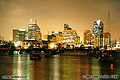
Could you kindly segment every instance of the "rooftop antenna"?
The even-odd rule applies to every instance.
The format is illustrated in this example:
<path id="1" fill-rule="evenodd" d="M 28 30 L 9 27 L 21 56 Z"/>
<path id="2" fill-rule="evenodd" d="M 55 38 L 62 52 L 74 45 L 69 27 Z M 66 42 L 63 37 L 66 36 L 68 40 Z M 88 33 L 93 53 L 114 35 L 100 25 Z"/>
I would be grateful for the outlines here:
<path id="1" fill-rule="evenodd" d="M 31 17 L 30 22 L 32 25 L 32 19 Z"/>
<path id="2" fill-rule="evenodd" d="M 49 36 L 49 32 L 48 30 L 48 34 Z"/>
<path id="3" fill-rule="evenodd" d="M 108 8 L 108 31 L 110 34 L 110 10 Z"/>
<path id="4" fill-rule="evenodd" d="M 37 24 L 37 20 L 35 20 L 35 24 Z"/>

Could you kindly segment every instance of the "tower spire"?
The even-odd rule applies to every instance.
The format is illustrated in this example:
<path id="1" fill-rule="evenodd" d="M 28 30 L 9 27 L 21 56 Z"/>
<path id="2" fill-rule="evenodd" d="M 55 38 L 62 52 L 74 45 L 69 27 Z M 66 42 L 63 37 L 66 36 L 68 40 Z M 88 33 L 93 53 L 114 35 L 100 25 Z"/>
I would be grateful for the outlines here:
<path id="1" fill-rule="evenodd" d="M 35 24 L 37 24 L 37 20 L 35 20 Z"/>
<path id="2" fill-rule="evenodd" d="M 108 31 L 110 34 L 110 10 L 108 8 Z"/>
<path id="3" fill-rule="evenodd" d="M 32 19 L 31 17 L 30 22 L 32 25 Z"/>

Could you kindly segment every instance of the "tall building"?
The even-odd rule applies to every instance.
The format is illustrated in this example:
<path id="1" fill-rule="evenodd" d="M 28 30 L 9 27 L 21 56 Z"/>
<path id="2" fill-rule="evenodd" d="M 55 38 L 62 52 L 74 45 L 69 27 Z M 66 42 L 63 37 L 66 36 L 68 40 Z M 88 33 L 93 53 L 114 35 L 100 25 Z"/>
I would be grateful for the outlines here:
<path id="1" fill-rule="evenodd" d="M 111 34 L 109 32 L 105 32 L 107 33 L 104 33 L 104 46 L 110 46 L 111 44 Z"/>
<path id="2" fill-rule="evenodd" d="M 26 33 L 27 33 L 25 29 L 13 29 L 13 41 L 22 41 L 26 39 L 27 38 Z"/>
<path id="3" fill-rule="evenodd" d="M 80 36 L 76 35 L 76 47 L 80 47 Z"/>
<path id="4" fill-rule="evenodd" d="M 42 36 L 41 32 L 37 31 L 35 33 L 35 41 L 36 39 L 39 43 L 40 40 L 42 40 Z"/>
<path id="5" fill-rule="evenodd" d="M 28 40 L 37 40 L 37 41 L 41 40 L 42 37 L 41 34 L 39 26 L 36 24 L 28 24 Z"/>
<path id="6" fill-rule="evenodd" d="M 64 24 L 64 28 L 63 32 L 62 36 L 63 34 L 63 41 L 64 47 L 70 46 L 70 48 L 71 48 L 76 45 L 77 41 L 76 43 L 76 37 L 77 35 L 76 30 L 72 30 L 72 28 L 70 28 L 68 24 Z"/>
<path id="7" fill-rule="evenodd" d="M 94 46 L 95 47 L 103 47 L 103 24 L 101 20 L 99 19 L 97 19 L 93 24 L 93 32 L 92 36 L 93 34 L 92 38 L 93 36 L 92 43 Z"/>
<path id="8" fill-rule="evenodd" d="M 84 35 L 84 44 L 91 44 L 91 41 L 92 37 L 91 39 L 92 35 L 90 30 L 85 30 Z"/>

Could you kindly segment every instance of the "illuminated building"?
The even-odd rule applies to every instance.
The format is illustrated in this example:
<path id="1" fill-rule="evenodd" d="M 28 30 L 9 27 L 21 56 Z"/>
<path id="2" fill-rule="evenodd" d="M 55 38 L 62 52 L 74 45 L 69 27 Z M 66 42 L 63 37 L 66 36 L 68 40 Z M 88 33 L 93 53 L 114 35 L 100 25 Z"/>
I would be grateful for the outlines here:
<path id="1" fill-rule="evenodd" d="M 105 32 L 107 33 L 104 33 L 104 46 L 110 46 L 111 44 L 111 34 L 109 32 Z"/>
<path id="2" fill-rule="evenodd" d="M 93 36 L 92 40 L 92 44 L 95 46 L 93 47 L 103 47 L 103 24 L 101 20 L 99 19 L 97 19 L 93 24 L 93 31 L 92 38 Z"/>
<path id="3" fill-rule="evenodd" d="M 48 35 L 44 34 L 46 35 L 43 35 L 43 40 L 48 40 Z"/>
<path id="4" fill-rule="evenodd" d="M 22 47 L 26 48 L 24 49 L 36 48 L 40 48 L 41 46 L 40 47 L 41 44 L 36 40 L 24 40 L 23 43 Z"/>
<path id="5" fill-rule="evenodd" d="M 76 30 L 72 30 L 69 26 L 68 24 L 64 24 L 63 37 L 63 42 L 65 49 L 68 45 L 70 48 L 74 48 L 72 47 L 76 45 L 76 37 L 77 35 Z"/>
<path id="6" fill-rule="evenodd" d="M 77 34 L 76 39 L 76 47 L 80 47 L 80 38 Z"/>
<path id="7" fill-rule="evenodd" d="M 91 32 L 90 30 L 85 30 L 84 35 L 84 44 L 90 44 L 91 42 L 91 35 L 92 37 Z"/>
<path id="8" fill-rule="evenodd" d="M 26 33 L 27 33 L 25 29 L 13 29 L 13 41 L 22 41 L 26 39 L 27 38 Z"/>
<path id="9" fill-rule="evenodd" d="M 58 31 L 52 31 L 52 34 L 56 36 L 57 37 L 55 37 L 57 42 L 60 43 L 62 43 L 62 32 Z"/>
<path id="10" fill-rule="evenodd" d="M 41 35 L 40 29 L 37 24 L 28 24 L 28 40 L 37 40 L 37 41 L 41 40 L 42 36 Z"/>
<path id="11" fill-rule="evenodd" d="M 38 42 L 42 41 L 42 36 L 41 32 L 37 31 L 35 33 L 35 40 L 39 41 Z"/>
<path id="12" fill-rule="evenodd" d="M 48 36 L 48 40 L 53 42 L 57 42 L 56 36 L 53 34 L 49 35 Z"/>

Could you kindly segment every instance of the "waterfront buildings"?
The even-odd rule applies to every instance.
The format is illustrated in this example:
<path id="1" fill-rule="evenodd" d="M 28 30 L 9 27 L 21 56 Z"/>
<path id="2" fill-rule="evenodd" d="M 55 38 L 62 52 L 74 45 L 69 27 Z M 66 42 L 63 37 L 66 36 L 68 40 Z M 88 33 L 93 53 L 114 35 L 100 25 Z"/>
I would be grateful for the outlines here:
<path id="1" fill-rule="evenodd" d="M 41 40 L 42 37 L 39 26 L 36 24 L 28 24 L 28 40 L 37 40 L 37 41 Z"/>
<path id="2" fill-rule="evenodd" d="M 105 32 L 107 33 L 104 33 L 104 46 L 111 46 L 111 34 L 109 32 Z"/>
<path id="3" fill-rule="evenodd" d="M 36 40 L 24 40 L 22 44 L 22 48 L 23 47 L 26 49 L 37 48 L 41 48 L 43 46 Z"/>
<path id="4" fill-rule="evenodd" d="M 77 35 L 76 38 L 76 43 L 75 47 L 80 47 L 80 36 Z"/>
<path id="5" fill-rule="evenodd" d="M 48 40 L 48 35 L 46 34 L 44 35 L 43 36 L 43 40 Z"/>
<path id="6" fill-rule="evenodd" d="M 13 29 L 13 41 L 22 41 L 26 39 L 27 37 L 27 31 L 24 29 Z"/>
<path id="7" fill-rule="evenodd" d="M 84 44 L 86 45 L 90 45 L 91 43 L 91 41 L 92 37 L 91 39 L 92 35 L 90 30 L 85 30 L 84 35 Z"/>
<path id="8" fill-rule="evenodd" d="M 103 24 L 101 20 L 99 19 L 98 19 L 93 23 L 93 27 L 92 40 L 92 45 L 94 45 L 94 47 L 103 47 Z"/>
<path id="9" fill-rule="evenodd" d="M 56 36 L 56 39 L 57 43 L 62 43 L 63 39 L 62 36 L 62 32 L 60 31 L 52 31 L 52 34 Z"/>
<path id="10" fill-rule="evenodd" d="M 66 47 L 70 48 L 74 48 L 74 46 L 79 42 L 76 42 L 81 40 L 77 40 L 75 39 L 79 39 L 81 38 L 77 36 L 76 30 L 72 30 L 72 28 L 70 28 L 68 24 L 64 24 L 64 29 L 62 34 L 63 36 L 63 42 L 65 49 Z"/>
<path id="11" fill-rule="evenodd" d="M 53 42 L 57 42 L 57 39 L 55 35 L 53 34 L 49 35 L 48 36 L 48 40 Z"/>

